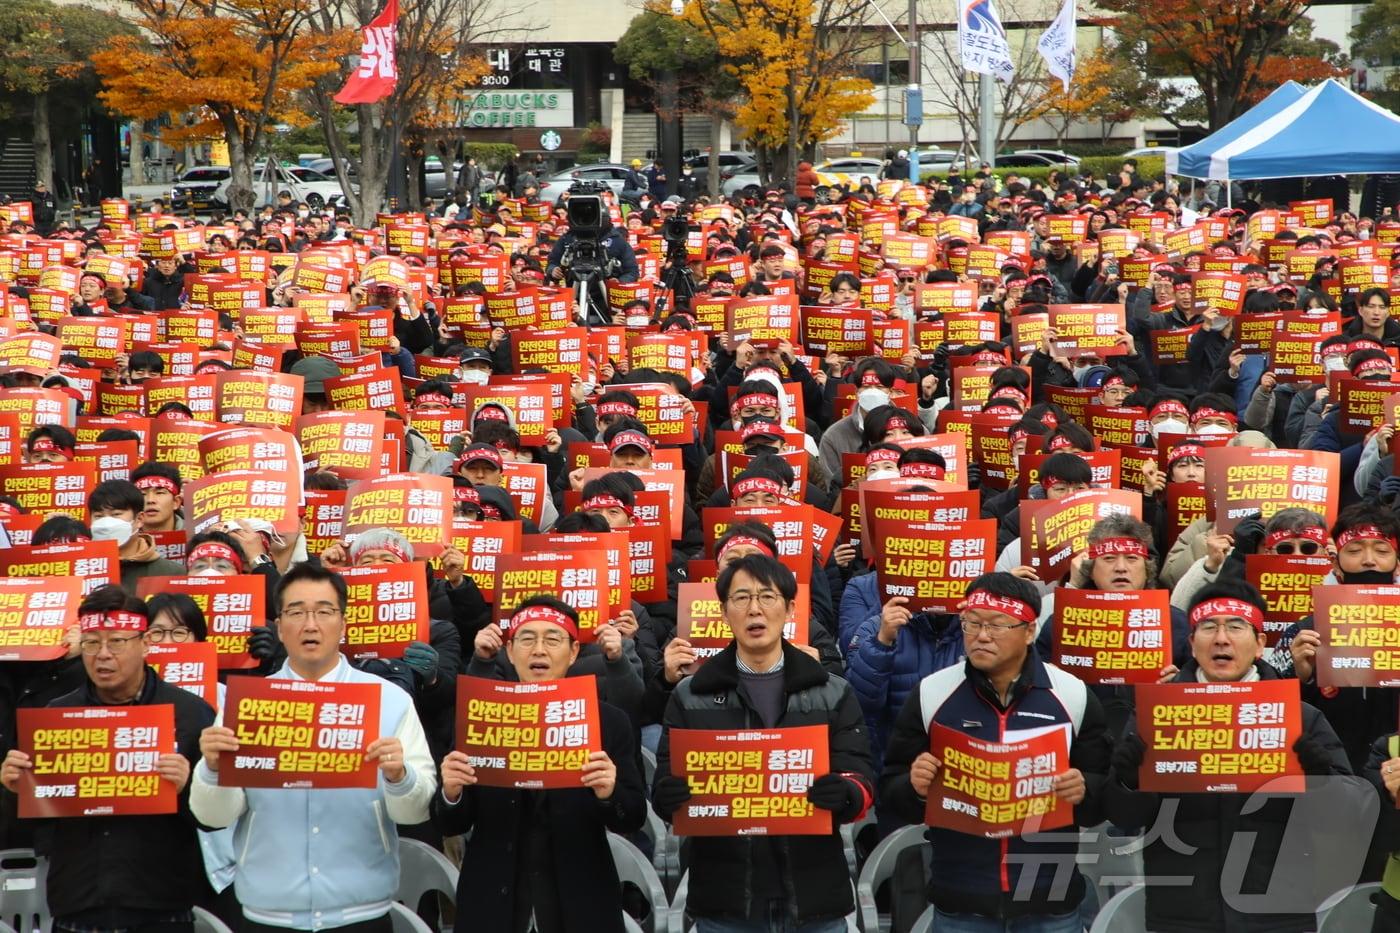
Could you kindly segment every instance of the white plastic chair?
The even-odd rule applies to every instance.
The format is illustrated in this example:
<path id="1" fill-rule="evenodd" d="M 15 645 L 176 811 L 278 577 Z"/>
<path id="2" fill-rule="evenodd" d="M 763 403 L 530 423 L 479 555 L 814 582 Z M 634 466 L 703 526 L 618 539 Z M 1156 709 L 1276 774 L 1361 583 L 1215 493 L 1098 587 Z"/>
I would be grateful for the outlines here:
<path id="1" fill-rule="evenodd" d="M 433 933 L 432 929 L 413 910 L 398 902 L 393 902 L 390 906 L 390 917 L 394 933 Z"/>
<path id="2" fill-rule="evenodd" d="M 12 849 L 0 851 L 0 920 L 11 926 L 16 933 L 45 933 L 51 926 L 52 916 L 47 905 L 46 890 L 47 859 L 37 856 L 32 849 Z"/>
<path id="3" fill-rule="evenodd" d="M 644 933 L 669 933 L 669 907 L 664 888 L 654 867 L 634 845 L 615 833 L 607 833 L 609 845 L 620 883 L 625 884 L 630 883 L 636 886 L 648 900 L 650 908 L 649 920 L 641 923 Z"/>
<path id="4" fill-rule="evenodd" d="M 444 896 L 449 904 L 455 903 L 459 871 L 443 853 L 420 841 L 401 837 L 399 841 L 400 880 L 396 898 L 416 914 L 421 910 L 423 898 L 434 891 Z"/>
<path id="5" fill-rule="evenodd" d="M 1133 884 L 1143 883 L 1144 878 L 1142 836 L 1112 836 L 1107 831 L 1109 824 L 1104 823 L 1080 832 L 1079 854 L 1076 859 L 1078 869 L 1097 889 L 1100 903 L 1106 902 Z"/>
<path id="6" fill-rule="evenodd" d="M 911 933 L 932 933 L 933 929 L 935 908 L 931 904 L 917 919 L 911 929 Z"/>
<path id="7" fill-rule="evenodd" d="M 670 906 L 668 927 L 669 933 L 685 933 L 689 928 L 685 915 L 688 890 L 688 870 L 681 877 L 672 898 Z"/>
<path id="8" fill-rule="evenodd" d="M 1319 933 L 1352 933 L 1371 930 L 1376 908 L 1373 898 L 1381 889 L 1380 883 L 1367 883 L 1354 886 L 1330 896 L 1318 910 L 1320 921 L 1318 928 Z"/>
<path id="9" fill-rule="evenodd" d="M 1146 929 L 1145 909 L 1146 905 L 1146 887 L 1142 884 L 1134 884 L 1111 898 L 1101 909 L 1089 933 L 1145 933 Z"/>
<path id="10" fill-rule="evenodd" d="M 922 844 L 926 827 L 919 824 L 900 828 L 880 842 L 865 863 L 860 872 L 856 888 L 857 911 L 860 929 L 867 933 L 879 933 L 881 920 L 875 897 L 879 887 L 893 876 L 897 857 L 904 849 Z"/>
<path id="11" fill-rule="evenodd" d="M 231 929 L 219 918 L 207 910 L 197 906 L 192 908 L 195 933 L 232 933 Z M 0 929 L 0 933 L 6 932 Z"/>

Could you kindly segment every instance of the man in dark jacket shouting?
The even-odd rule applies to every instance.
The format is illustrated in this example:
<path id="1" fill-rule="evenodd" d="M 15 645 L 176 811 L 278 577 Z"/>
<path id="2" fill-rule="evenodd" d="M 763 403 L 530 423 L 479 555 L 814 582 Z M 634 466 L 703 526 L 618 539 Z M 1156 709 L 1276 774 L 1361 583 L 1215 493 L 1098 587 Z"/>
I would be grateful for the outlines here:
<path id="1" fill-rule="evenodd" d="M 835 933 L 846 930 L 845 916 L 854 910 L 849 873 L 837 824 L 854 821 L 865 811 L 873 794 L 874 778 L 863 715 L 848 684 L 782 638 L 783 624 L 793 613 L 797 587 L 793 573 L 772 557 L 756 553 L 740 558 L 721 571 L 715 588 L 735 640 L 674 689 L 665 714 L 652 805 L 666 821 L 692 796 L 687 780 L 671 775 L 670 734 L 673 729 L 725 730 L 827 725 L 831 773 L 817 777 L 807 792 L 808 801 L 833 815 L 833 832 L 827 835 L 696 837 L 691 840 L 688 910 L 696 919 L 696 933 L 767 933 L 771 930 Z"/>
<path id="2" fill-rule="evenodd" d="M 1366 846 L 1362 833 L 1320 852 L 1323 837 L 1308 828 L 1308 816 L 1317 817 L 1318 804 L 1305 800 L 1326 790 L 1325 823 L 1350 825 L 1350 817 L 1375 807 L 1373 789 L 1353 774 L 1340 740 L 1318 708 L 1303 703 L 1302 732 L 1292 749 L 1309 781 L 1304 795 L 1273 795 L 1238 793 L 1149 793 L 1138 790 L 1145 745 L 1131 719 L 1113 756 L 1113 775 L 1105 790 L 1107 816 L 1118 826 L 1148 828 L 1143 855 L 1147 884 L 1146 927 L 1158 933 L 1203 933 L 1220 930 L 1280 933 L 1317 930 L 1316 907 L 1327 894 L 1355 881 Z M 1216 683 L 1276 680 L 1280 675 L 1260 658 L 1265 648 L 1264 601 L 1251 584 L 1226 579 L 1202 588 L 1193 598 L 1189 617 L 1192 657 L 1173 681 L 1180 683 Z M 1172 878 L 1172 884 L 1152 884 L 1153 878 Z M 1351 878 L 1337 878 L 1351 864 Z M 1325 789 L 1314 778 L 1329 777 Z"/>
<path id="3" fill-rule="evenodd" d="M 1110 742 L 1100 701 L 1076 677 L 1040 659 L 1033 648 L 1041 600 L 1033 585 L 1006 572 L 984 574 L 970 583 L 959 612 L 967 660 L 927 676 L 909 697 L 894 725 L 880 785 L 880 806 L 892 808 L 908 824 L 924 823 L 928 795 L 937 792 L 935 779 L 942 764 L 930 751 L 930 727 L 936 723 L 984 741 L 1009 742 L 1057 727 L 1070 729 L 1069 768 L 1053 778 L 1055 796 L 1074 807 L 1074 824 L 1088 826 L 1100 822 L 1099 799 L 1110 761 Z M 1058 830 L 998 839 L 979 838 L 936 827 L 927 832 L 934 853 L 928 896 L 935 909 L 935 929 L 965 930 L 1025 929 L 1043 933 L 1079 933 L 1083 927 L 1078 911 L 1087 884 L 1074 866 L 1079 837 L 1073 825 Z"/>

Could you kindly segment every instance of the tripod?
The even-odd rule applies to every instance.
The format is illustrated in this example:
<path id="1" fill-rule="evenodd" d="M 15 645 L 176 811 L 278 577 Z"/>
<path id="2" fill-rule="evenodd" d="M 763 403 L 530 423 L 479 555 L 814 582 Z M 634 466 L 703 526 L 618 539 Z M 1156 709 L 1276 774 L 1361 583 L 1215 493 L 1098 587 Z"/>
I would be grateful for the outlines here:
<path id="1" fill-rule="evenodd" d="M 657 320 L 663 319 L 666 312 L 667 292 L 674 293 L 676 308 L 689 313 L 692 301 L 699 289 L 687 262 L 687 249 L 684 240 L 669 244 L 665 262 L 666 266 L 661 279 L 661 291 L 657 298 L 653 317 Z"/>

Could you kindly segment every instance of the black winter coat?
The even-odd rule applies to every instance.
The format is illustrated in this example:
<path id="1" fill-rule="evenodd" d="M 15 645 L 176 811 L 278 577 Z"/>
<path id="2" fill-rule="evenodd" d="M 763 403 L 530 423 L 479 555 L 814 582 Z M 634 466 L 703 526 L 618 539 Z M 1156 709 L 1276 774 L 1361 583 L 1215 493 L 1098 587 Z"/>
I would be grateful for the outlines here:
<path id="1" fill-rule="evenodd" d="M 439 789 L 432 799 L 433 823 L 445 835 L 468 834 L 457 892 L 457 909 L 472 930 L 481 933 L 513 933 L 526 927 L 514 916 L 520 845 L 528 838 L 528 827 L 522 827 L 527 795 L 533 795 L 530 805 L 544 808 L 552 863 L 544 868 L 552 875 L 565 933 L 623 933 L 621 889 L 607 837 L 609 831 L 627 835 L 641 828 L 647 816 L 644 783 L 635 763 L 636 751 L 627 715 L 604 702 L 599 706 L 604 750 L 617 767 L 615 790 L 609 799 L 601 802 L 590 789 L 534 791 L 478 786 L 466 787 L 456 805 L 448 803 Z"/>
<path id="2" fill-rule="evenodd" d="M 750 837 L 692 837 L 687 907 L 691 915 L 708 918 L 746 918 L 754 915 L 753 888 L 756 850 L 777 855 L 775 869 L 787 894 L 789 913 L 795 925 L 848 915 L 854 908 L 850 881 L 839 826 L 829 835 Z M 830 772 L 857 776 L 873 797 L 875 778 L 864 717 L 854 692 L 846 681 L 827 672 L 818 662 L 784 641 L 783 648 L 786 709 L 775 728 L 815 725 L 828 725 Z M 657 778 L 670 775 L 670 731 L 674 729 L 730 730 L 763 727 L 758 714 L 740 694 L 736 647 L 732 643 L 674 688 L 666 711 L 658 753 Z M 672 813 L 658 811 L 668 821 Z"/>
<path id="3" fill-rule="evenodd" d="M 206 890 L 196 822 L 188 808 L 188 783 L 178 796 L 178 811 L 172 815 L 79 817 L 35 821 L 35 850 L 49 859 L 46 898 L 55 917 L 62 918 L 101 908 L 174 912 L 189 910 Z M 215 721 L 215 710 L 191 692 L 165 683 L 153 669 L 147 668 L 145 684 L 133 705 L 144 706 L 170 704 L 174 706 L 177 749 L 194 767 L 200 758 L 199 734 Z M 50 707 L 102 706 L 90 683 L 49 703 Z"/>

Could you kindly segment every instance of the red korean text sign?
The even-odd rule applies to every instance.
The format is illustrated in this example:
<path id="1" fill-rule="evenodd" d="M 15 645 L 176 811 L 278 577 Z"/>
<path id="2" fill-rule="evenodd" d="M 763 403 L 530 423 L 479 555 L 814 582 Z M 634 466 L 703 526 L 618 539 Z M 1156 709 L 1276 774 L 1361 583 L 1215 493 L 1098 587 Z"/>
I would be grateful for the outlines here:
<path id="1" fill-rule="evenodd" d="M 1074 555 L 1086 548 L 1089 530 L 1101 519 L 1110 515 L 1128 515 L 1141 520 L 1142 498 L 1141 493 L 1125 490 L 1090 489 L 1055 500 L 1023 500 L 1021 508 L 1022 561 L 1035 569 L 1042 580 L 1056 580 L 1068 569 Z"/>
<path id="2" fill-rule="evenodd" d="M 1087 683 L 1112 685 L 1157 682 L 1162 670 L 1172 661 L 1172 641 L 1169 593 L 1165 590 L 1115 591 L 1062 588 L 1056 592 L 1054 622 L 1055 663 L 1065 668 Z"/>
<path id="3" fill-rule="evenodd" d="M 183 500 L 188 508 L 191 534 L 197 534 L 237 520 L 267 520 L 280 535 L 294 534 L 300 527 L 297 498 L 299 490 L 295 481 L 284 472 L 265 470 L 243 470 L 239 469 L 204 476 L 185 483 L 182 489 Z"/>
<path id="4" fill-rule="evenodd" d="M 609 621 L 606 614 L 610 601 L 608 583 L 608 557 L 605 550 L 538 551 L 503 555 L 497 558 L 495 591 L 498 620 L 504 628 L 517 605 L 530 596 L 543 594 L 557 597 L 568 603 L 578 612 L 580 641 L 586 643 L 595 640 L 598 626 Z"/>
<path id="5" fill-rule="evenodd" d="M 1248 554 L 1245 558 L 1245 579 L 1259 591 L 1266 604 L 1264 618 L 1266 635 L 1271 646 L 1289 625 L 1311 615 L 1313 611 L 1313 588 L 1320 585 L 1333 569 L 1332 562 L 1320 548 L 1318 556 L 1285 555 L 1277 554 Z"/>
<path id="6" fill-rule="evenodd" d="M 193 693 L 214 709 L 218 708 L 217 680 L 218 658 L 215 646 L 208 642 L 174 642 L 167 641 L 147 645 L 146 663 L 156 671 L 163 681 Z"/>
<path id="7" fill-rule="evenodd" d="M 675 813 L 672 825 L 679 836 L 826 835 L 832 831 L 831 812 L 816 807 L 806 798 L 813 781 L 830 771 L 828 726 L 818 725 L 776 729 L 721 731 L 679 729 L 670 731 L 670 759 L 672 775 L 687 780 L 692 795 Z"/>
<path id="8" fill-rule="evenodd" d="M 1073 806 L 1054 795 L 1054 779 L 1069 769 L 1068 727 L 1049 730 L 1030 739 L 997 743 L 981 740 L 936 723 L 930 727 L 930 751 L 941 763 L 927 798 L 925 824 L 985 838 L 1002 838 L 1064 827 L 1073 824 Z"/>
<path id="9" fill-rule="evenodd" d="M 1212 517 L 1218 534 L 1229 534 L 1240 522 L 1255 512 L 1261 512 L 1265 522 L 1282 509 L 1292 507 L 1306 508 L 1323 516 L 1329 526 L 1337 515 L 1339 489 L 1343 481 L 1339 454 L 1323 451 L 1237 447 L 1215 447 L 1204 450 L 1206 496 L 1208 517 Z"/>
<path id="10" fill-rule="evenodd" d="M 536 789 L 581 788 L 581 772 L 591 753 L 603 751 L 596 678 L 578 677 L 531 683 L 507 682 L 459 675 L 457 682 L 456 748 L 467 755 L 481 786 Z"/>
<path id="11" fill-rule="evenodd" d="M 702 662 L 717 654 L 733 641 L 733 632 L 727 621 L 713 581 L 699 582 L 691 581 L 679 584 L 677 596 L 677 619 L 676 636 L 689 642 L 698 660 Z M 783 623 L 783 638 L 794 645 L 809 645 L 810 595 L 810 584 L 799 583 L 790 618 Z"/>
<path id="12" fill-rule="evenodd" d="M 348 595 L 343 650 L 350 658 L 401 658 L 406 647 L 414 641 L 427 642 L 429 626 L 427 579 L 423 566 L 416 562 L 383 564 L 351 568 L 340 572 L 347 585 Z"/>
<path id="13" fill-rule="evenodd" d="M 19 817 L 31 818 L 169 814 L 176 813 L 178 793 L 174 784 L 161 778 L 156 769 L 159 756 L 176 752 L 174 706 L 166 705 L 24 709 L 18 711 L 17 747 L 31 756 L 34 768 L 20 779 Z"/>
<path id="14" fill-rule="evenodd" d="M 68 626 L 76 623 L 78 606 L 83 596 L 83 580 L 72 577 L 20 577 L 16 578 L 0 578 L 0 660 L 48 661 L 63 657 L 67 652 L 64 636 Z"/>
<path id="15" fill-rule="evenodd" d="M 351 486 L 346 501 L 344 530 L 347 536 L 353 536 L 374 528 L 388 528 L 402 534 L 414 546 L 414 557 L 431 557 L 439 555 L 452 537 L 452 480 L 447 477 L 402 473 L 396 473 L 357 482 Z"/>
<path id="16" fill-rule="evenodd" d="M 1313 591 L 1313 613 L 1314 625 L 1321 639 L 1315 658 L 1317 682 L 1324 687 L 1383 687 L 1400 685 L 1400 585 L 1342 585 L 1317 586 Z"/>
<path id="17" fill-rule="evenodd" d="M 375 762 L 365 760 L 365 748 L 380 735 L 380 684 L 352 683 L 234 677 L 227 684 L 222 724 L 233 730 L 240 748 L 220 754 L 219 783 L 225 786 L 269 788 L 374 788 L 379 777 Z"/>
<path id="18" fill-rule="evenodd" d="M 1305 788 L 1301 768 L 1292 747 L 1302 732 L 1301 707 L 1298 680 L 1290 679 L 1251 682 L 1143 684 L 1136 686 L 1137 730 L 1146 745 L 1146 756 L 1138 774 L 1142 791 L 1178 793 L 1211 792 L 1250 793 L 1268 785 L 1271 792 L 1300 792 Z"/>
<path id="19" fill-rule="evenodd" d="M 120 585 L 119 551 L 115 540 L 102 540 L 71 544 L 59 544 L 39 546 L 15 546 L 0 549 L 0 578 L 38 577 L 47 579 L 58 578 L 73 578 L 81 581 L 84 596 L 103 585 Z"/>
<path id="20" fill-rule="evenodd" d="M 208 631 L 207 640 L 216 649 L 219 668 L 244 669 L 257 666 L 257 661 L 248 652 L 248 642 L 253 627 L 267 624 L 265 579 L 260 575 L 241 574 L 229 576 L 143 577 L 137 581 L 137 595 L 142 598 L 165 592 L 178 592 L 190 596 L 200 608 L 205 618 Z"/>

